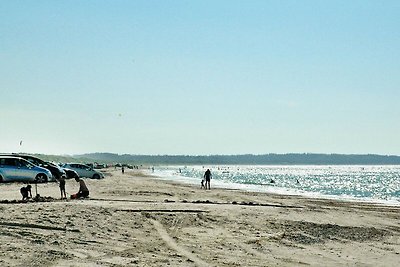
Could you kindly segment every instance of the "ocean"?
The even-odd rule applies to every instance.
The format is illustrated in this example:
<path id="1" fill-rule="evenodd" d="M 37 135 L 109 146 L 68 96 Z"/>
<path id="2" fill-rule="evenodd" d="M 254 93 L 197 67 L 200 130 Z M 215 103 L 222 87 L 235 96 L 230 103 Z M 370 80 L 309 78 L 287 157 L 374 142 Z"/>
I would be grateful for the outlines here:
<path id="1" fill-rule="evenodd" d="M 199 186 L 205 171 L 209 168 L 212 173 L 211 187 L 238 189 L 250 191 L 282 194 L 297 195 L 322 198 L 372 202 L 393 205 L 400 205 L 400 166 L 374 165 L 375 166 L 345 165 L 317 165 L 313 166 L 309 165 L 280 165 L 274 166 L 244 165 L 237 165 L 201 166 L 196 165 L 194 166 L 161 166 L 155 167 L 154 174 L 163 179 L 177 181 L 197 185 Z"/>

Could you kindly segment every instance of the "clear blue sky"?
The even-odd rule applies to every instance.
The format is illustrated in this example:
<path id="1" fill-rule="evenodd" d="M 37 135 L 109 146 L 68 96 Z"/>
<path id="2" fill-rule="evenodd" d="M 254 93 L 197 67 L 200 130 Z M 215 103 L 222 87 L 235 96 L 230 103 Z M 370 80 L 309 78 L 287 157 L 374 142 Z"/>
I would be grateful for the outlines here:
<path id="1" fill-rule="evenodd" d="M 400 154 L 400 1 L 237 1 L 227 0 L 135 1 L 101 0 L 85 1 L 32 1 L 0 0 L 0 152 L 20 152 L 62 154 L 101 152 L 140 154 L 186 154 L 190 155 L 299 152 Z"/>

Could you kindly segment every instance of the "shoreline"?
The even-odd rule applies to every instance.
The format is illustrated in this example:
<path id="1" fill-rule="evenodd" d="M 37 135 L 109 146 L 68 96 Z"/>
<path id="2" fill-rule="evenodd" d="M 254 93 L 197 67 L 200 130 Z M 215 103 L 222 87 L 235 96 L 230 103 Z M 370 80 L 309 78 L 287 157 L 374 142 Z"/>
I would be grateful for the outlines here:
<path id="1" fill-rule="evenodd" d="M 237 190 L 248 192 L 254 192 L 264 194 L 271 194 L 285 196 L 296 196 L 304 198 L 327 200 L 337 201 L 342 202 L 354 202 L 359 203 L 374 204 L 384 206 L 396 207 L 400 207 L 400 200 L 394 199 L 388 200 L 373 198 L 363 198 L 351 196 L 339 195 L 332 195 L 322 194 L 318 192 L 313 192 L 303 191 L 300 189 L 287 188 L 275 186 L 273 186 L 266 184 L 262 185 L 269 188 L 261 189 L 257 187 L 261 185 L 249 184 L 230 183 L 219 181 L 216 185 L 214 180 L 211 180 L 212 186 L 214 181 L 214 189 Z M 176 175 L 172 176 L 162 176 L 162 174 L 155 174 L 145 170 L 145 174 L 167 182 L 169 181 L 191 186 L 196 187 L 195 178 L 188 177 Z M 280 191 L 274 190 L 270 190 L 274 188 Z M 199 177 L 199 184 L 201 180 Z"/>
<path id="2" fill-rule="evenodd" d="M 8 204 L 0 203 L 0 210 L 4 216 L 0 219 L 0 266 L 78 266 L 284 266 L 297 266 L 301 265 L 316 266 L 397 266 L 400 256 L 400 207 L 309 198 L 215 188 L 210 190 L 203 190 L 197 187 L 159 179 L 134 170 L 129 170 L 122 174 L 120 170 L 106 169 L 106 179 L 98 180 L 85 179 L 90 191 L 90 199 L 78 200 L 59 200 L 58 184 L 53 183 L 37 185 L 41 196 L 53 197 L 55 201 Z M 0 199 L 19 199 L 19 184 L 0 184 Z M 67 193 L 74 193 L 78 187 L 75 181 L 67 180 Z"/>

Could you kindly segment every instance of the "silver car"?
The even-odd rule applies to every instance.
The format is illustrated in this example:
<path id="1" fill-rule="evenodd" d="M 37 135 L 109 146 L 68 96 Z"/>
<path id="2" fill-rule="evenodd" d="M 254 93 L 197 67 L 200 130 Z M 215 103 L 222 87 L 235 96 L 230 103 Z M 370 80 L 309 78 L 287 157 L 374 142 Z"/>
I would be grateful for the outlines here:
<path id="1" fill-rule="evenodd" d="M 78 163 L 67 163 L 61 166 L 64 168 L 65 168 L 73 170 L 80 176 L 78 177 L 84 177 L 96 179 L 100 179 L 104 178 L 104 177 L 103 173 L 100 172 L 95 170 L 91 167 L 87 165 Z"/>
<path id="2" fill-rule="evenodd" d="M 21 158 L 16 157 L 0 156 L 0 182 L 11 182 L 15 181 L 28 182 L 39 182 L 44 183 L 42 182 L 55 181 L 50 171 L 44 168 L 34 165 L 26 160 Z"/>

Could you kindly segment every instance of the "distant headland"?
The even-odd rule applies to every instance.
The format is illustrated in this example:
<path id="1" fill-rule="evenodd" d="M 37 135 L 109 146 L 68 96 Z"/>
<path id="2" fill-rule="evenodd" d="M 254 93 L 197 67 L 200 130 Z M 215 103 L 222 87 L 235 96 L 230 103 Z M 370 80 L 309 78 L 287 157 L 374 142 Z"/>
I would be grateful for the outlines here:
<path id="1" fill-rule="evenodd" d="M 84 161 L 88 161 L 110 163 L 130 163 L 152 165 L 241 165 L 400 165 L 400 156 L 392 155 L 362 154 L 328 154 L 306 153 L 271 154 L 256 155 L 252 154 L 232 155 L 142 155 L 126 154 L 104 153 L 88 153 L 78 155 L 66 156 L 74 159 L 78 159 Z M 48 155 L 42 155 L 46 157 L 53 157 Z M 54 158 L 56 161 L 57 156 Z"/>

